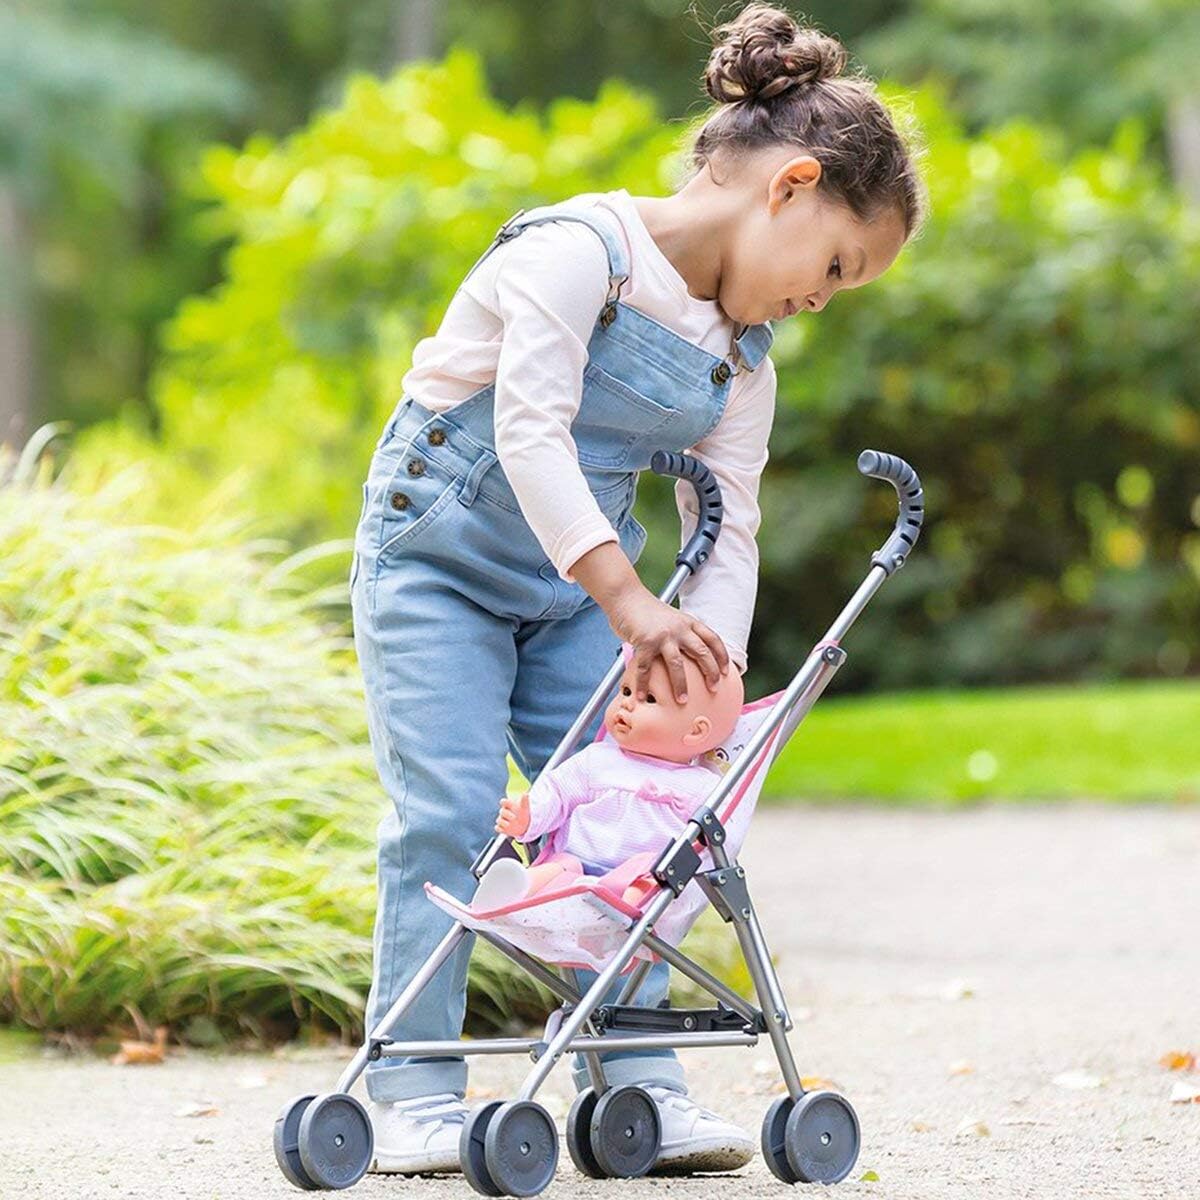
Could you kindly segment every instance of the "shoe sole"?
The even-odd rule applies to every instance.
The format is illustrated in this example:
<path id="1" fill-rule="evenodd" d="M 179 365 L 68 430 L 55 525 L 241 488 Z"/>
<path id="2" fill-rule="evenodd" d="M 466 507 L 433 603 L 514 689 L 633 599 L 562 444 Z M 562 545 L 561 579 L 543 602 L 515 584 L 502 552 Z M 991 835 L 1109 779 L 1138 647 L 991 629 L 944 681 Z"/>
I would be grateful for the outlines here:
<path id="1" fill-rule="evenodd" d="M 461 1173 L 461 1165 L 457 1154 L 452 1158 L 428 1155 L 399 1158 L 376 1155 L 367 1170 L 367 1174 L 388 1174 L 413 1175 Z"/>
<path id="2" fill-rule="evenodd" d="M 654 1175 L 683 1175 L 724 1172 L 738 1169 L 750 1162 L 754 1155 L 754 1149 L 741 1144 L 718 1141 L 664 1152 L 647 1174 Z"/>

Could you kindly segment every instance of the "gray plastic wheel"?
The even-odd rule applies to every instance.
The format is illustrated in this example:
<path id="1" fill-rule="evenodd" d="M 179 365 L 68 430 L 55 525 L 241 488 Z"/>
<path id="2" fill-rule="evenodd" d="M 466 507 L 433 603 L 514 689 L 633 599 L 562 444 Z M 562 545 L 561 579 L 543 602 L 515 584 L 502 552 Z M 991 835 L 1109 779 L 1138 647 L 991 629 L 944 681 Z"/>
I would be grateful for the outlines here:
<path id="1" fill-rule="evenodd" d="M 796 1102 L 786 1120 L 785 1133 L 785 1148 L 787 1159 L 800 1183 L 837 1183 L 848 1175 L 857 1159 L 860 1145 L 860 1127 L 854 1109 L 846 1098 L 834 1091 L 810 1092 Z"/>
<path id="2" fill-rule="evenodd" d="M 793 1106 L 792 1098 L 785 1096 L 774 1101 L 764 1116 L 761 1134 L 761 1149 L 763 1157 L 773 1175 L 785 1183 L 794 1185 L 799 1180 L 787 1158 L 786 1149 L 786 1123 Z"/>
<path id="3" fill-rule="evenodd" d="M 488 1123 L 484 1138 L 484 1149 L 487 1172 L 501 1194 L 522 1197 L 537 1195 L 549 1185 L 556 1171 L 559 1151 L 557 1131 L 553 1120 L 545 1109 L 534 1101 L 514 1101 L 501 1105 Z"/>
<path id="4" fill-rule="evenodd" d="M 656 1103 L 644 1089 L 634 1086 L 610 1088 L 598 1099 L 591 1121 L 591 1149 L 597 1163 L 605 1175 L 614 1178 L 635 1178 L 646 1174 L 657 1161 L 661 1145 L 661 1124 Z"/>
<path id="5" fill-rule="evenodd" d="M 487 1167 L 485 1151 L 485 1138 L 487 1129 L 493 1117 L 502 1105 L 502 1101 L 491 1101 L 473 1110 L 466 1118 L 461 1132 L 459 1145 L 460 1163 L 464 1176 L 475 1190 L 484 1196 L 497 1197 L 504 1194 L 492 1178 Z"/>
<path id="6" fill-rule="evenodd" d="M 361 1179 L 370 1164 L 373 1152 L 373 1131 L 366 1110 L 356 1098 L 342 1092 L 317 1095 L 306 1107 L 300 1118 L 297 1134 L 299 1156 L 305 1173 L 318 1188 L 338 1190 L 350 1187 Z"/>
<path id="7" fill-rule="evenodd" d="M 286 1104 L 275 1122 L 274 1133 L 274 1148 L 276 1160 L 285 1178 L 296 1187 L 303 1190 L 320 1190 L 319 1185 L 308 1176 L 301 1161 L 298 1149 L 298 1132 L 301 1119 L 309 1104 L 315 1099 L 315 1095 L 305 1095 L 293 1099 Z"/>
<path id="8" fill-rule="evenodd" d="M 586 1176 L 597 1179 L 607 1177 L 597 1161 L 591 1147 L 591 1121 L 598 1099 L 593 1088 L 588 1087 L 578 1093 L 569 1111 L 566 1121 L 566 1138 L 569 1154 L 577 1169 Z"/>

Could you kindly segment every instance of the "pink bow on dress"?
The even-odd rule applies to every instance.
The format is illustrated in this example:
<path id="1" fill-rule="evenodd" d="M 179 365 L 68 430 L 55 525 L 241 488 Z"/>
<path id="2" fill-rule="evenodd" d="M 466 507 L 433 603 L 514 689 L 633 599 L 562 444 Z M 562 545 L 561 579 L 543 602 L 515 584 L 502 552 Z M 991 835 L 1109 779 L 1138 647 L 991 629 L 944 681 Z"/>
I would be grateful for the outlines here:
<path id="1" fill-rule="evenodd" d="M 636 798 L 652 803 L 667 804 L 675 814 L 685 821 L 690 818 L 696 806 L 695 802 L 691 798 L 681 796 L 673 792 L 659 789 L 652 780 L 646 780 L 635 792 Z"/>

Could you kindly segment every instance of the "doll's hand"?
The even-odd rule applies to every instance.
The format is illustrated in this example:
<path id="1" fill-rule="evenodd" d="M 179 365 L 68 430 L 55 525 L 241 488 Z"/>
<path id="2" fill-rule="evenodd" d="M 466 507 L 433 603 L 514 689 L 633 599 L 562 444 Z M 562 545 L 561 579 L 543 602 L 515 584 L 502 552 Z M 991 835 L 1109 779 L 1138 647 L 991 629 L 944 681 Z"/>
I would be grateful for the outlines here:
<path id="1" fill-rule="evenodd" d="M 496 832 L 518 839 L 524 835 L 530 825 L 530 809 L 528 793 L 523 793 L 519 798 L 505 797 L 501 799 L 499 813 L 495 827 Z"/>

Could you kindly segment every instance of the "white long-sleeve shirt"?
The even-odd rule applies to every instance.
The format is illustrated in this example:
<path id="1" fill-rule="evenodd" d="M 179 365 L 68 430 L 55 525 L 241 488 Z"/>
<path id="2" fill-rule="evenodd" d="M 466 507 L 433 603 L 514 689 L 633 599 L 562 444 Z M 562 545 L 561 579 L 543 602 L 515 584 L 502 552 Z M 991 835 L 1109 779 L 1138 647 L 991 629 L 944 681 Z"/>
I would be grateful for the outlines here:
<path id="1" fill-rule="evenodd" d="M 570 427 L 579 410 L 588 343 L 608 291 L 608 261 L 603 243 L 593 230 L 577 222 L 552 222 L 530 227 L 495 249 L 455 293 L 436 334 L 419 341 L 402 385 L 405 392 L 431 411 L 447 410 L 494 381 L 495 451 L 527 522 L 562 579 L 573 582 L 570 567 L 594 546 L 617 539 L 617 533 L 597 505 L 580 470 Z M 725 510 L 721 533 L 707 563 L 680 588 L 680 605 L 718 632 L 738 670 L 744 672 L 758 579 L 758 488 L 774 414 L 776 378 L 769 356 L 754 370 L 735 374 L 723 416 L 710 434 L 688 450 L 718 476 Z M 697 299 L 649 234 L 628 191 L 620 190 L 576 196 L 573 203 L 602 205 L 626 240 L 631 273 L 621 300 L 717 356 L 727 357 L 735 327 L 716 301 Z M 698 514 L 692 485 L 680 480 L 674 489 L 681 520 L 681 546 L 695 529 Z"/>

